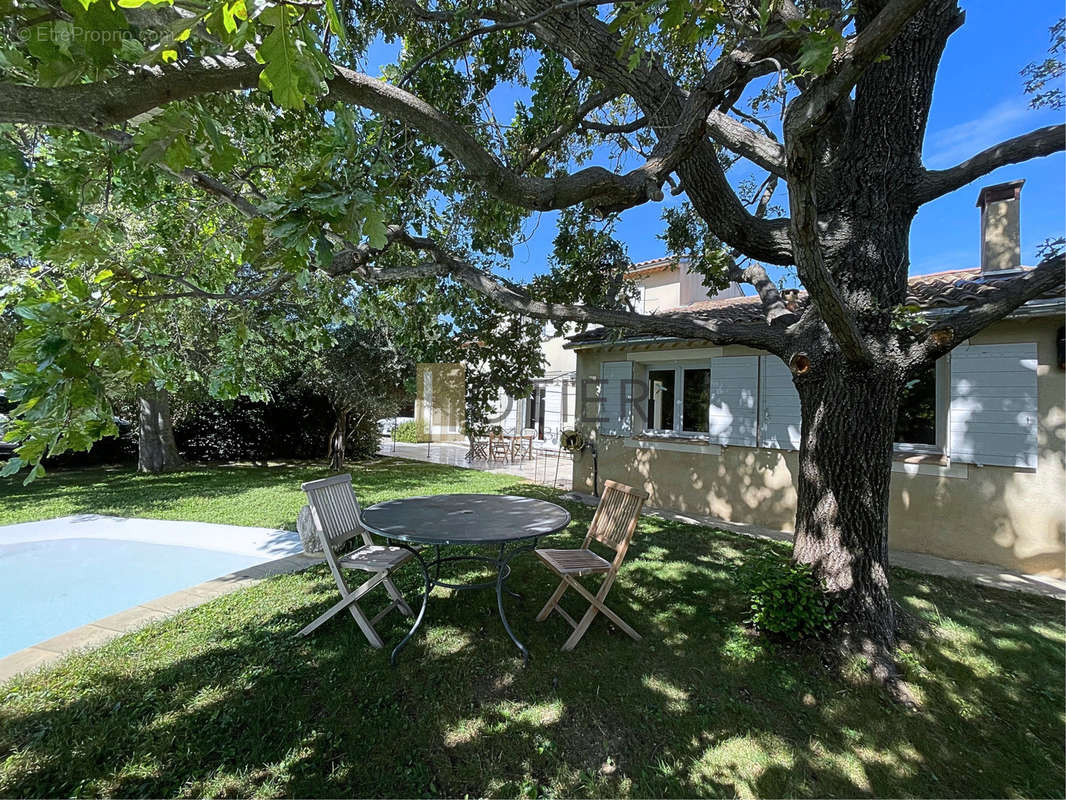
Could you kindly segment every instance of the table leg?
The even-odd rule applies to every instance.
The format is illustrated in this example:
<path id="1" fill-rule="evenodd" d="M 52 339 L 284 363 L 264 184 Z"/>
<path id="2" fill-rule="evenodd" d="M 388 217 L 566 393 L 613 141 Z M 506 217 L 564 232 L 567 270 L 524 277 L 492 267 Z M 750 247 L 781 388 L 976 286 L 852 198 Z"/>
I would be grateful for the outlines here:
<path id="1" fill-rule="evenodd" d="M 497 558 L 497 564 L 509 562 L 510 556 L 504 559 L 506 546 L 505 544 L 501 544 Z M 505 586 L 504 589 L 509 595 L 518 599 L 522 599 L 522 595 Z"/>
<path id="2" fill-rule="evenodd" d="M 515 635 L 510 626 L 504 609 L 503 600 L 504 585 L 506 578 L 510 573 L 509 562 L 515 555 L 535 549 L 536 545 L 535 539 L 531 546 L 517 547 L 508 554 L 504 554 L 505 546 L 501 544 L 500 557 L 498 561 L 498 573 L 496 590 L 499 614 L 506 632 L 513 642 L 519 649 L 522 654 L 524 665 L 528 664 L 529 656 L 527 648 Z M 516 594 L 507 590 L 509 594 Z"/>
<path id="3" fill-rule="evenodd" d="M 423 572 L 424 580 L 424 588 L 421 607 L 417 616 L 410 630 L 393 650 L 390 657 L 390 664 L 395 666 L 397 654 L 404 647 L 421 625 L 424 617 L 429 596 L 432 586 L 429 571 L 425 562 L 420 553 L 408 544 L 397 541 L 397 545 L 412 552 L 418 561 Z"/>

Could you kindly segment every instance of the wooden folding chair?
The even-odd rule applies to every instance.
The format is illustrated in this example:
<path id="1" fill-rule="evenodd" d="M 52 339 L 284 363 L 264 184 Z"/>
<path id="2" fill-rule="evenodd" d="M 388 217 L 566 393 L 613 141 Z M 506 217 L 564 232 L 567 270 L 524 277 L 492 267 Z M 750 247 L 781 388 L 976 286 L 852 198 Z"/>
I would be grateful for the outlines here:
<path id="1" fill-rule="evenodd" d="M 300 631 L 297 636 L 307 635 L 347 608 L 373 648 L 383 648 L 383 642 L 373 626 L 390 611 L 398 608 L 404 615 L 414 617 L 413 612 L 391 579 L 391 572 L 414 556 L 411 551 L 400 547 L 376 545 L 368 532 L 362 527 L 358 502 L 351 485 L 351 475 L 345 474 L 302 484 L 326 559 L 341 595 L 341 600 Z M 381 583 L 392 599 L 392 603 L 369 621 L 357 602 Z M 373 573 L 373 577 L 352 591 L 342 576 L 344 568 Z M 356 536 L 362 536 L 363 545 L 342 556 L 337 555 L 337 549 Z"/>
<path id="2" fill-rule="evenodd" d="M 639 641 L 642 637 L 615 613 L 605 605 L 604 601 L 615 580 L 637 526 L 641 509 L 648 496 L 644 492 L 607 479 L 604 485 L 604 491 L 581 549 L 538 549 L 533 552 L 562 579 L 559 585 L 535 619 L 539 622 L 543 621 L 554 611 L 564 618 L 574 630 L 562 647 L 563 652 L 572 650 L 588 629 L 597 614 L 602 613 L 632 638 Z M 590 606 L 580 621 L 576 622 L 558 603 L 568 588 L 572 588 L 589 602 Z M 596 595 L 592 594 L 575 579 L 580 576 L 603 573 L 605 577 Z M 614 560 L 608 561 L 588 548 L 593 539 L 615 551 Z"/>
<path id="3" fill-rule="evenodd" d="M 513 455 L 511 438 L 498 433 L 492 433 L 489 439 L 489 458 L 494 461 L 498 460 L 511 461 Z"/>

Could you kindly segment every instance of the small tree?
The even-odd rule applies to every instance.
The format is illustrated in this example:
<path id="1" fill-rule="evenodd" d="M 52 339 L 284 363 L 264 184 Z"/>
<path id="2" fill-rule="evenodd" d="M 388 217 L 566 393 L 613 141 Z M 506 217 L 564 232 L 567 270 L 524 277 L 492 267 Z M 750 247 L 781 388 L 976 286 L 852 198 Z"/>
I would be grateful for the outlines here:
<path id="1" fill-rule="evenodd" d="M 379 437 L 378 420 L 393 415 L 409 401 L 409 379 L 414 366 L 390 341 L 388 330 L 383 327 L 363 327 L 347 325 L 333 332 L 334 344 L 320 351 L 308 364 L 301 379 L 310 388 L 328 397 L 335 419 L 329 443 L 328 457 L 331 470 L 342 470 L 349 456 L 367 456 L 376 452 Z"/>

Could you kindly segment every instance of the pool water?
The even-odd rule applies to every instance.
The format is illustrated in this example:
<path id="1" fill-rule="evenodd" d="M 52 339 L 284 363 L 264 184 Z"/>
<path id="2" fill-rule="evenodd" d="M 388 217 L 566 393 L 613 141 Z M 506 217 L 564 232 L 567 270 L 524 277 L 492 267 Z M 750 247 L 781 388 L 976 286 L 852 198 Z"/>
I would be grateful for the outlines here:
<path id="1" fill-rule="evenodd" d="M 74 628 L 173 592 L 263 562 L 263 554 L 236 554 L 192 547 L 110 539 L 66 538 L 58 539 L 0 544 L 0 658 Z"/>

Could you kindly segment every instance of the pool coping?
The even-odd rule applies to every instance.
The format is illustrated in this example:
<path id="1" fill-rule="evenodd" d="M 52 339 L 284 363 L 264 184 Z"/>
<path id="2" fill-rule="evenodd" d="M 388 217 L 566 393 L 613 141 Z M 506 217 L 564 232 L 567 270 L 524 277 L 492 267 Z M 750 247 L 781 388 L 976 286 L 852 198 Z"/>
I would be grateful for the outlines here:
<path id="1" fill-rule="evenodd" d="M 18 651 L 0 659 L 0 683 L 6 682 L 17 675 L 38 669 L 54 662 L 76 650 L 99 646 L 117 637 L 228 594 L 254 585 L 269 577 L 298 572 L 323 562 L 323 556 L 300 553 L 247 567 L 154 599 L 73 629 Z"/>

